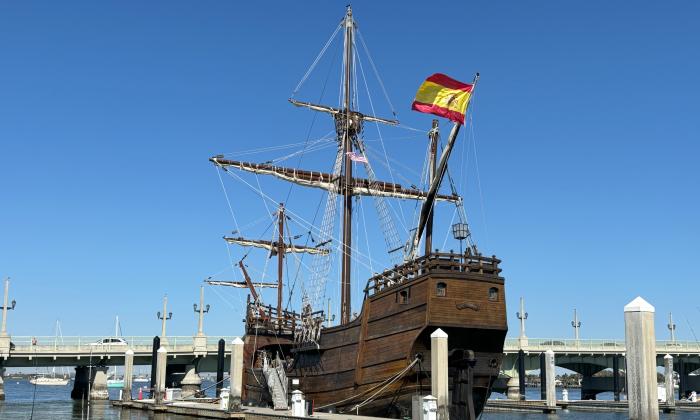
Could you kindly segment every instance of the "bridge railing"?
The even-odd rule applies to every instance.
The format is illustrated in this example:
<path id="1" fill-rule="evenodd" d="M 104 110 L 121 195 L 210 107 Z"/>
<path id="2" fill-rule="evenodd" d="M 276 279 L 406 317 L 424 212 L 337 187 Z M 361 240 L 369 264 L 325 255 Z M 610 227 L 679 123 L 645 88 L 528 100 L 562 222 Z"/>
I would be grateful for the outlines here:
<path id="1" fill-rule="evenodd" d="M 523 350 L 530 351 L 544 351 L 551 349 L 554 351 L 567 351 L 571 352 L 582 351 L 587 351 L 601 353 L 609 352 L 612 353 L 624 353 L 626 348 L 624 340 L 614 339 L 581 339 L 577 340 L 573 339 L 547 338 L 527 338 L 527 345 L 523 347 Z M 678 341 L 658 340 L 656 344 L 657 353 L 669 353 L 673 354 L 693 352 L 692 353 L 700 352 L 700 342 L 696 341 Z M 517 338 L 507 338 L 503 349 L 507 352 L 514 352 L 520 350 L 520 340 Z"/>
<path id="2" fill-rule="evenodd" d="M 123 352 L 130 348 L 135 351 L 148 351 L 152 348 L 153 336 L 126 336 L 118 337 L 124 340 L 127 344 L 115 343 L 101 343 L 105 339 L 114 337 L 96 336 L 67 336 L 58 338 L 51 336 L 11 336 L 12 351 L 16 352 L 37 353 L 66 352 L 89 353 L 99 354 L 104 352 L 115 353 Z M 190 336 L 168 336 L 166 339 L 168 348 L 174 351 L 188 351 L 194 347 L 194 338 Z M 207 337 L 207 346 L 216 347 L 219 339 L 223 338 L 228 345 L 235 337 L 228 336 L 226 337 Z"/>

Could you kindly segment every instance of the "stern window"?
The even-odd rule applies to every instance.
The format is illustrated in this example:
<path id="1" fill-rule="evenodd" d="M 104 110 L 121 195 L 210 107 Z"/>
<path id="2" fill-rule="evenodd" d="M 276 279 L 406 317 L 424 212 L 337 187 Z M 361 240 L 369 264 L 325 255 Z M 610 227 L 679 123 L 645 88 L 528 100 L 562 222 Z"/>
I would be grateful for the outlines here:
<path id="1" fill-rule="evenodd" d="M 499 293 L 498 288 L 493 287 L 489 289 L 488 296 L 489 301 L 498 301 Z"/>
<path id="2" fill-rule="evenodd" d="M 406 289 L 399 292 L 398 291 L 397 297 L 398 303 L 403 304 L 408 304 L 410 295 L 409 290 L 411 289 Z"/>
<path id="3" fill-rule="evenodd" d="M 446 283 L 442 282 L 438 282 L 436 286 L 436 296 L 441 297 L 447 296 L 446 295 L 446 289 L 447 287 Z"/>

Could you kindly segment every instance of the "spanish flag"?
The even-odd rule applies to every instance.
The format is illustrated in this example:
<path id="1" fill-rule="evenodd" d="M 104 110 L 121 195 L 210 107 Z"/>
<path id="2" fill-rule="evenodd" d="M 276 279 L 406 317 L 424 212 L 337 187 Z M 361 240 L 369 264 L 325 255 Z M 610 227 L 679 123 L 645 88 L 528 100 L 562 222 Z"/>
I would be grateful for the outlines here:
<path id="1" fill-rule="evenodd" d="M 412 109 L 419 112 L 434 114 L 443 117 L 460 124 L 464 124 L 466 110 L 474 87 L 474 84 L 467 84 L 460 82 L 440 73 L 436 73 L 427 78 L 425 82 L 419 87 L 414 101 L 412 105 Z"/>

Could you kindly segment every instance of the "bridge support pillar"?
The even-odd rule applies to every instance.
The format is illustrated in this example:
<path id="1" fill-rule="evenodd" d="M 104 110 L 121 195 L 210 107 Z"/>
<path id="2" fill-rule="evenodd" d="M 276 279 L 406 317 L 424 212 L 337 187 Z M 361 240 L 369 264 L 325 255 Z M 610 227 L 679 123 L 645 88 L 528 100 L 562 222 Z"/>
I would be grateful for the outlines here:
<path id="1" fill-rule="evenodd" d="M 75 369 L 75 376 L 73 388 L 71 392 L 71 398 L 75 400 L 80 400 L 88 398 L 92 400 L 108 400 L 107 379 L 107 367 L 101 367 L 77 366 Z M 89 376 L 92 372 L 92 378 Z"/>
<path id="2" fill-rule="evenodd" d="M 506 392 L 508 399 L 515 400 L 520 400 L 519 380 L 517 375 L 510 378 L 507 383 L 507 390 Z"/>
<path id="3" fill-rule="evenodd" d="M 108 400 L 109 398 L 107 386 L 107 367 L 93 367 L 92 370 L 93 374 L 92 381 L 90 389 L 90 400 Z"/>
<path id="4" fill-rule="evenodd" d="M 620 402 L 620 390 L 621 392 L 620 381 L 619 360 L 620 356 L 618 355 L 612 355 L 613 373 L 613 385 L 614 401 Z"/>
<path id="5" fill-rule="evenodd" d="M 82 400 L 88 396 L 89 380 L 90 382 L 89 371 L 89 366 L 76 366 L 75 369 L 75 376 L 74 381 L 73 388 L 71 392 L 71 398 L 75 400 Z"/>
<path id="6" fill-rule="evenodd" d="M 597 392 L 591 389 L 588 385 L 591 383 L 593 376 L 589 374 L 584 374 L 582 378 L 581 387 L 581 400 L 596 400 Z"/>
<path id="7" fill-rule="evenodd" d="M 201 393 L 201 388 L 202 380 L 196 370 L 195 365 L 187 365 L 185 370 L 185 374 L 181 381 L 181 386 L 182 392 L 181 394 L 182 398 L 195 397 L 199 396 Z"/>

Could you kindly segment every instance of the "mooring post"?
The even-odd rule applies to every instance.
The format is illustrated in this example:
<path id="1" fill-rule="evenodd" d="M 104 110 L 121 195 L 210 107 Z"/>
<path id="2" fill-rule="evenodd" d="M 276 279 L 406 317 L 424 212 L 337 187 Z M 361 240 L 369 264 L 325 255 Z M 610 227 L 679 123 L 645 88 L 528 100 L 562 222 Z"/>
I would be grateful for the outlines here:
<path id="1" fill-rule="evenodd" d="M 165 396 L 166 380 L 167 356 L 167 349 L 164 347 L 160 347 L 157 352 L 157 369 L 155 391 L 155 404 L 162 404 Z"/>
<path id="2" fill-rule="evenodd" d="M 125 359 L 123 383 L 122 401 L 130 401 L 132 398 L 132 383 L 133 373 L 134 353 L 132 349 L 128 349 L 125 353 Z"/>
<path id="3" fill-rule="evenodd" d="M 619 365 L 619 361 L 620 355 L 612 355 L 613 369 L 613 385 L 614 401 L 620 402 L 620 378 Z"/>
<path id="4" fill-rule="evenodd" d="M 244 342 L 237 336 L 232 343 L 230 373 L 230 384 L 229 411 L 241 411 L 242 387 L 244 370 L 243 357 Z"/>
<path id="5" fill-rule="evenodd" d="M 223 387 L 224 374 L 225 352 L 225 340 L 221 338 L 218 342 L 217 362 L 216 379 L 216 396 L 220 398 L 221 390 Z"/>
<path id="6" fill-rule="evenodd" d="M 673 375 L 673 357 L 668 354 L 664 356 L 664 372 L 666 397 L 666 401 L 667 405 L 663 412 L 671 412 L 675 411 L 675 393 Z"/>
<path id="7" fill-rule="evenodd" d="M 157 374 L 157 352 L 160 347 L 160 338 L 156 335 L 153 340 L 152 351 L 151 365 L 150 386 L 150 397 L 154 399 L 155 393 L 155 385 Z"/>
<path id="8" fill-rule="evenodd" d="M 520 349 L 518 353 L 517 365 L 518 371 L 518 380 L 519 400 L 526 400 L 525 393 L 526 381 L 525 358 L 525 354 L 524 350 Z"/>
<path id="9" fill-rule="evenodd" d="M 547 397 L 547 377 L 546 358 L 545 353 L 540 353 L 540 387 L 541 399 L 546 401 Z"/>
<path id="10" fill-rule="evenodd" d="M 550 349 L 544 353 L 545 364 L 546 396 L 546 404 L 547 408 L 545 412 L 551 413 L 555 411 L 557 406 L 555 383 L 555 353 Z"/>
<path id="11" fill-rule="evenodd" d="M 655 310 L 653 306 L 640 297 L 638 297 L 624 307 L 627 379 L 627 391 L 629 403 L 629 419 L 634 420 L 659 420 L 657 381 L 654 318 Z"/>
<path id="12" fill-rule="evenodd" d="M 448 335 L 441 329 L 437 329 L 430 335 L 431 339 L 431 393 L 437 400 L 437 414 L 438 420 L 449 420 L 449 387 L 448 364 Z"/>

